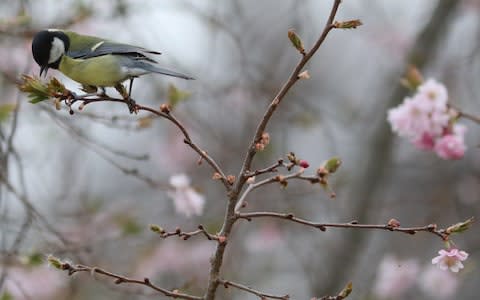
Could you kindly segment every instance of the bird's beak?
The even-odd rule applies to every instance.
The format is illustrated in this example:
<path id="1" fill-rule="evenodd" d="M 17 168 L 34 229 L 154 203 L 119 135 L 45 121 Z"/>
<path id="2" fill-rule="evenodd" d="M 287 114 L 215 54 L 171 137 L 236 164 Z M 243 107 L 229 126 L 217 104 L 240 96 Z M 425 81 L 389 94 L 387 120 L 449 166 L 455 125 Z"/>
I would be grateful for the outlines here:
<path id="1" fill-rule="evenodd" d="M 40 76 L 42 76 L 42 72 L 43 74 L 44 72 L 46 77 L 49 68 L 47 67 L 49 66 L 41 66 L 40 71 Z"/>

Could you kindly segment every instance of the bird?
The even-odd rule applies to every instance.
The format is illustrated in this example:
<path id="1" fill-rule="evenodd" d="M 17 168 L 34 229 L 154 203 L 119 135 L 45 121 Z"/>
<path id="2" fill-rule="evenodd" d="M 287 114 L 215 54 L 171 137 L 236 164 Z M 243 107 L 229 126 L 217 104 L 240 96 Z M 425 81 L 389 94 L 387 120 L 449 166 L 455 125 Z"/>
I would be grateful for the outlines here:
<path id="1" fill-rule="evenodd" d="M 34 36 L 32 42 L 32 52 L 34 60 L 40 67 L 40 77 L 45 72 L 45 76 L 50 68 L 58 70 L 71 79 L 81 84 L 86 91 L 97 91 L 99 87 L 105 96 L 105 87 L 114 87 L 122 96 L 129 107 L 130 112 L 134 112 L 135 103 L 131 96 L 132 87 L 134 79 L 145 74 L 154 73 L 190 80 L 194 79 L 193 77 L 177 72 L 158 67 L 158 62 L 151 57 L 162 53 L 141 47 L 113 41 L 99 37 L 81 34 L 71 31 L 56 29 L 48 29 L 37 32 Z M 122 83 L 128 79 L 130 80 L 129 91 L 127 92 Z"/>

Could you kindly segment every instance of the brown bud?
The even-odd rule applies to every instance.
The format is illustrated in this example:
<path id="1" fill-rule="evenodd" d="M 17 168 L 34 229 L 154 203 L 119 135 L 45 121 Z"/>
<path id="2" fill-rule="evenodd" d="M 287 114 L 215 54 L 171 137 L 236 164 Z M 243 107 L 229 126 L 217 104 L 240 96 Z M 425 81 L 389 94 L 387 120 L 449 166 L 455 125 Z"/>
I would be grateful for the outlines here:
<path id="1" fill-rule="evenodd" d="M 308 70 L 305 70 L 301 72 L 298 76 L 299 79 L 309 79 L 311 78 Z"/>
<path id="2" fill-rule="evenodd" d="M 390 227 L 395 228 L 400 227 L 401 224 L 400 223 L 397 219 L 393 218 L 389 220 L 387 224 Z"/>
<path id="3" fill-rule="evenodd" d="M 231 185 L 233 185 L 235 183 L 236 177 L 233 175 L 228 175 L 227 178 L 227 182 Z"/>
<path id="4" fill-rule="evenodd" d="M 164 113 L 169 114 L 171 110 L 170 105 L 168 104 L 164 104 L 166 103 L 160 105 L 160 111 Z"/>

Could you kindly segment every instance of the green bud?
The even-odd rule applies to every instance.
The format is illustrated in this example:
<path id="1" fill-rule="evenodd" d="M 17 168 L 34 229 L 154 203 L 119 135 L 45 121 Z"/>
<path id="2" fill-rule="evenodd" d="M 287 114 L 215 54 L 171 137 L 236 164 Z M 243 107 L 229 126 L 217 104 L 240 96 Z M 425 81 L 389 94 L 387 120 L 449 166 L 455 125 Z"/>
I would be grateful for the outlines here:
<path id="1" fill-rule="evenodd" d="M 297 35 L 293 29 L 290 29 L 288 32 L 288 37 L 290 40 L 293 46 L 303 55 L 305 55 L 305 49 L 302 41 L 298 35 Z"/>
<path id="2" fill-rule="evenodd" d="M 352 281 L 351 283 L 350 281 L 338 295 L 339 298 L 340 296 L 340 299 L 344 299 L 348 297 L 351 293 L 353 289 Z"/>
<path id="3" fill-rule="evenodd" d="M 358 19 L 354 19 L 356 20 L 352 20 L 340 22 L 335 22 L 334 25 L 335 28 L 344 29 L 354 29 L 364 24 Z"/>
<path id="4" fill-rule="evenodd" d="M 18 85 L 20 90 L 28 94 L 29 102 L 35 104 L 41 102 L 50 98 L 51 97 L 56 97 L 63 94 L 67 91 L 64 85 L 59 81 L 55 78 L 53 78 L 47 83 L 42 82 L 39 77 L 34 77 L 26 75 L 22 75 L 21 81 Z"/>
<path id="5" fill-rule="evenodd" d="M 337 171 L 340 166 L 342 162 L 340 158 L 338 157 L 333 157 L 323 163 L 322 166 L 329 174 L 334 173 Z"/>
<path id="6" fill-rule="evenodd" d="M 54 255 L 48 255 L 47 260 L 48 264 L 57 269 L 63 270 L 63 262 L 59 259 L 58 258 L 53 256 Z"/>
<path id="7" fill-rule="evenodd" d="M 163 228 L 158 225 L 154 224 L 150 224 L 150 226 L 149 227 L 152 232 L 159 233 L 161 234 L 165 232 Z"/>
<path id="8" fill-rule="evenodd" d="M 459 233 L 467 230 L 474 221 L 474 218 L 472 217 L 466 220 L 467 221 L 460 222 L 450 226 L 446 229 L 446 233 L 448 234 L 455 233 Z"/>

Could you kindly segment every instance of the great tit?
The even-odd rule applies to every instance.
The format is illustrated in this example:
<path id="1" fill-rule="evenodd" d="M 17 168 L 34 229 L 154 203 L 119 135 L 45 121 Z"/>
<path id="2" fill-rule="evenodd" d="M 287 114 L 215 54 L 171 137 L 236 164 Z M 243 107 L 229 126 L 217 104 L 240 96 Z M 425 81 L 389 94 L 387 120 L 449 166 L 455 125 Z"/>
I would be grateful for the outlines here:
<path id="1" fill-rule="evenodd" d="M 54 29 L 39 31 L 34 37 L 32 43 L 32 51 L 34 59 L 40 67 L 40 76 L 50 68 L 57 69 L 70 78 L 86 87 L 95 88 L 100 87 L 104 93 L 104 87 L 115 87 L 127 101 L 130 97 L 133 79 L 139 76 L 150 73 L 157 73 L 189 80 L 194 78 L 180 73 L 157 67 L 157 62 L 150 56 L 162 54 L 160 52 L 149 50 L 141 47 L 120 43 L 97 37 L 79 34 L 74 32 Z M 122 82 L 130 78 L 130 83 L 128 96 Z"/>

